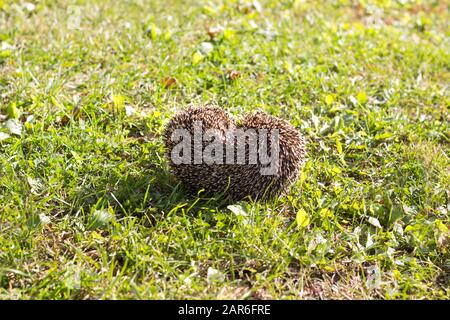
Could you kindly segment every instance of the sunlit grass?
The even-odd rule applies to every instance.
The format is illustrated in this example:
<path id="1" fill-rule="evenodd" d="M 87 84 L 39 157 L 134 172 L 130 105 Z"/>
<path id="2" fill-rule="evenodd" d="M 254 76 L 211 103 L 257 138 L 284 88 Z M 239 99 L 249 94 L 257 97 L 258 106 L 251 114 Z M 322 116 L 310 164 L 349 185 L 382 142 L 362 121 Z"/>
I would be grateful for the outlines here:
<path id="1" fill-rule="evenodd" d="M 450 171 L 448 93 L 449 74 L 448 9 L 444 1 L 328 1 L 319 6 L 317 1 L 211 1 L 202 6 L 196 1 L 0 1 L 0 299 L 76 299 L 233 298 L 239 299 L 360 298 L 375 299 L 450 298 L 449 200 Z M 169 174 L 160 135 L 164 125 L 173 113 L 188 104 L 216 103 L 236 116 L 258 108 L 288 120 L 304 134 L 308 142 L 308 160 L 289 194 L 272 203 L 238 203 L 230 208 L 220 200 L 188 195 Z"/>

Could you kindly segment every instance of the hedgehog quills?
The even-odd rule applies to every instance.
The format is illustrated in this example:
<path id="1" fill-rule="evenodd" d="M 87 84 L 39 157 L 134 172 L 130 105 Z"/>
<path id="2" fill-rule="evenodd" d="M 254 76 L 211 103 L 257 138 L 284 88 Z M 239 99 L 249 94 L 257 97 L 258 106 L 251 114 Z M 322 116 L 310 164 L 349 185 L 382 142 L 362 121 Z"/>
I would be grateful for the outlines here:
<path id="1" fill-rule="evenodd" d="M 250 198 L 254 200 L 272 198 L 281 194 L 295 181 L 305 157 L 305 147 L 304 140 L 300 133 L 286 121 L 260 111 L 244 116 L 237 125 L 233 117 L 219 107 L 210 106 L 206 107 L 190 107 L 174 115 L 165 128 L 163 138 L 166 149 L 166 156 L 169 162 L 173 173 L 177 178 L 190 192 L 196 193 L 203 188 L 207 195 L 213 195 L 223 193 L 235 201 Z"/>

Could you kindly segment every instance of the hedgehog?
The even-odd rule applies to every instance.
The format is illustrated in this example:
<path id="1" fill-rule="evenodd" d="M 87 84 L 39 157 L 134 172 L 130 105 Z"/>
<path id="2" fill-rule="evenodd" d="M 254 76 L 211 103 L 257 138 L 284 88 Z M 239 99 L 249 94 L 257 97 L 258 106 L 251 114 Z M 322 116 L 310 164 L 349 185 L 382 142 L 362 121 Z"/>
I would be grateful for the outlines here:
<path id="1" fill-rule="evenodd" d="M 235 119 L 222 109 L 216 106 L 211 106 L 199 107 L 189 106 L 187 109 L 179 112 L 172 117 L 164 129 L 163 138 L 166 151 L 166 158 L 168 159 L 172 172 L 188 191 L 195 193 L 204 188 L 206 194 L 212 195 L 223 192 L 226 188 L 228 181 L 227 177 L 221 174 L 221 164 L 204 164 L 187 163 L 178 164 L 173 161 L 172 152 L 179 141 L 174 141 L 172 138 L 173 133 L 178 129 L 186 129 L 190 135 L 194 135 L 194 123 L 197 121 L 202 121 L 202 135 L 209 128 L 217 129 L 221 135 L 222 142 L 225 143 L 226 139 L 226 131 L 236 129 Z M 190 143 L 191 155 L 193 156 L 195 150 L 194 143 Z M 202 139 L 202 144 L 202 150 L 208 141 Z"/>
<path id="2" fill-rule="evenodd" d="M 243 116 L 238 123 L 229 113 L 217 106 L 206 106 L 200 107 L 190 106 L 172 117 L 164 129 L 163 138 L 167 158 L 173 174 L 189 192 L 194 193 L 204 190 L 205 194 L 211 196 L 218 194 L 223 194 L 234 201 L 271 199 L 286 192 L 289 187 L 297 178 L 306 155 L 304 138 L 298 131 L 286 121 L 259 111 Z M 204 156 L 200 161 L 195 159 L 195 154 Z M 197 137 L 200 132 L 202 137 Z M 184 149 L 179 147 L 184 144 Z"/>

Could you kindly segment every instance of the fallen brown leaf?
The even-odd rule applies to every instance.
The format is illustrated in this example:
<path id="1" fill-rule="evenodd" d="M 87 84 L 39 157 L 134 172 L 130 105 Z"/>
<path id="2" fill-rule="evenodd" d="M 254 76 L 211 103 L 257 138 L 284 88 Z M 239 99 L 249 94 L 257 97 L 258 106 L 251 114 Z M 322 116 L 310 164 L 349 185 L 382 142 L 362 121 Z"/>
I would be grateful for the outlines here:
<path id="1" fill-rule="evenodd" d="M 241 73 L 235 70 L 232 69 L 227 71 L 227 75 L 233 80 L 238 79 L 236 78 L 240 77 Z"/>
<path id="2" fill-rule="evenodd" d="M 168 89 L 169 88 L 170 88 L 176 84 L 177 83 L 177 79 L 173 77 L 168 77 L 164 78 L 162 82 L 163 82 L 164 88 Z"/>
<path id="3" fill-rule="evenodd" d="M 205 26 L 206 31 L 208 34 L 211 40 L 212 40 L 220 34 L 224 29 L 220 26 L 213 27 L 209 26 Z"/>

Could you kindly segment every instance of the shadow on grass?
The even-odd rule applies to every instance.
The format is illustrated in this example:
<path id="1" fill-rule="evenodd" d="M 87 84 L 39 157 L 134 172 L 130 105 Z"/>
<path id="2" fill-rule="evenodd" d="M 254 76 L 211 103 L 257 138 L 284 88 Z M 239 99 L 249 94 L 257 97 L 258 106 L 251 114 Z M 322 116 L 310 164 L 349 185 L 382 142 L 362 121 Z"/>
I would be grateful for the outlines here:
<path id="1" fill-rule="evenodd" d="M 129 216 L 132 215 L 138 217 L 146 216 L 152 224 L 158 220 L 163 219 L 169 212 L 175 208 L 185 207 L 190 208 L 188 216 L 194 215 L 198 208 L 203 207 L 224 208 L 232 201 L 223 194 L 219 194 L 214 196 L 205 195 L 203 190 L 196 194 L 189 193 L 176 179 L 170 171 L 166 163 L 157 164 L 150 162 L 143 164 L 143 168 L 138 172 L 132 172 L 121 175 L 115 172 L 110 172 L 106 177 L 96 180 L 94 184 L 80 188 L 72 207 L 75 212 L 83 210 L 86 215 L 95 210 L 101 210 L 110 207 L 113 209 L 117 217 Z"/>

